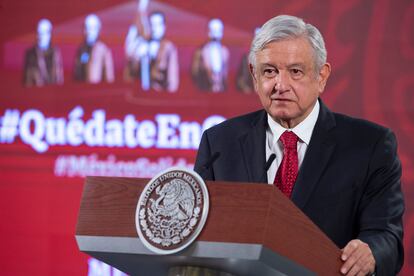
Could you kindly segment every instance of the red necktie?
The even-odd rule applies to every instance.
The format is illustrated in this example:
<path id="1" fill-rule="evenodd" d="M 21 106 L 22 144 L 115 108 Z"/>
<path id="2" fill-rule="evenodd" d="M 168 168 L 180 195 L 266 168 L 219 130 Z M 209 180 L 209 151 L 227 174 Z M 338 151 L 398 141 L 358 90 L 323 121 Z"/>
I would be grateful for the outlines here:
<path id="1" fill-rule="evenodd" d="M 293 188 L 295 182 L 297 177 L 298 171 L 298 160 L 297 147 L 298 137 L 292 131 L 286 131 L 281 135 L 280 139 L 284 147 L 284 153 L 283 158 L 278 170 L 275 178 L 274 183 L 286 196 L 290 198 Z"/>

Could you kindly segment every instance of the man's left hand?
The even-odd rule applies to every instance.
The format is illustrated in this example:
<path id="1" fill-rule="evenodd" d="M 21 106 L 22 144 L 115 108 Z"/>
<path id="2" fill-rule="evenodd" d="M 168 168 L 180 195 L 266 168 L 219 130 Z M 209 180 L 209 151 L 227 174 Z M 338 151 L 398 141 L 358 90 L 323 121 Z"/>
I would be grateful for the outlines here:
<path id="1" fill-rule="evenodd" d="M 342 250 L 341 258 L 344 263 L 339 271 L 344 275 L 351 276 L 356 275 L 360 276 L 371 275 L 375 270 L 375 260 L 371 250 L 369 246 L 365 243 L 358 239 L 350 241 Z"/>

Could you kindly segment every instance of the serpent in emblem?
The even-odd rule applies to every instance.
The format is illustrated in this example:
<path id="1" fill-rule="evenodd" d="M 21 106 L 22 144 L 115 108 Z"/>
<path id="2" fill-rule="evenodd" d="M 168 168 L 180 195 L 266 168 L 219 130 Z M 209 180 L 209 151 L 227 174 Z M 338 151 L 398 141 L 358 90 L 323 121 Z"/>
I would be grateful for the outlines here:
<path id="1" fill-rule="evenodd" d="M 160 186 L 156 188 L 156 193 L 160 197 L 157 199 L 152 201 L 152 205 L 151 208 L 154 212 L 154 214 L 163 216 L 164 217 L 175 218 L 179 220 L 185 220 L 189 219 L 192 215 L 193 210 L 195 201 L 194 194 L 190 186 L 185 182 L 179 179 L 173 179 L 162 187 Z"/>

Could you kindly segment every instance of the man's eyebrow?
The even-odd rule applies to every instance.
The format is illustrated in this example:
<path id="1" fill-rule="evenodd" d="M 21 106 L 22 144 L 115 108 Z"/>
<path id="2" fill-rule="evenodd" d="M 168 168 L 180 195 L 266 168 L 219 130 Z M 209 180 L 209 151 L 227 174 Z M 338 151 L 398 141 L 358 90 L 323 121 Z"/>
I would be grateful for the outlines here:
<path id="1" fill-rule="evenodd" d="M 298 62 L 299 63 L 295 63 L 289 64 L 285 67 L 287 68 L 298 67 L 302 68 L 306 68 L 306 64 Z M 260 69 L 261 68 L 266 67 L 272 67 L 277 68 L 277 66 L 271 63 L 265 63 L 267 62 L 259 64 Z"/>
<path id="2" fill-rule="evenodd" d="M 293 63 L 288 65 L 287 64 L 287 68 L 297 67 L 306 68 L 306 65 L 303 63 Z"/>
<path id="3" fill-rule="evenodd" d="M 258 67 L 276 67 L 276 66 L 270 63 L 262 63 L 258 65 L 260 66 Z"/>

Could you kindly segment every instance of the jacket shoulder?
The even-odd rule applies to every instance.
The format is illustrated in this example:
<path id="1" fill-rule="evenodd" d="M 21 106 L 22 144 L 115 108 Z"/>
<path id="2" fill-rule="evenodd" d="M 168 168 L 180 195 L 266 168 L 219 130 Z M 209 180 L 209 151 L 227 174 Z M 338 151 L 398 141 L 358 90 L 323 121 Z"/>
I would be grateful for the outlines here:
<path id="1" fill-rule="evenodd" d="M 228 119 L 219 124 L 216 125 L 206 130 L 209 135 L 226 135 L 226 134 L 234 136 L 238 136 L 243 134 L 250 129 L 256 125 L 263 123 L 264 125 L 267 121 L 266 112 L 263 110 L 260 110 L 253 112 L 242 115 Z"/>
<path id="2" fill-rule="evenodd" d="M 346 126 L 352 128 L 356 129 L 355 130 L 359 129 L 366 130 L 370 130 L 374 132 L 384 132 L 389 131 L 389 129 L 379 124 L 364 119 L 353 117 L 339 113 L 333 113 L 337 124 L 339 126 Z"/>
<path id="3" fill-rule="evenodd" d="M 344 138 L 349 141 L 353 141 L 357 138 L 360 143 L 367 145 L 366 144 L 374 143 L 380 139 L 391 134 L 391 136 L 394 136 L 393 132 L 388 128 L 384 126 L 378 124 L 364 119 L 352 117 L 344 114 L 334 113 L 336 124 L 337 134 L 342 138 Z"/>

